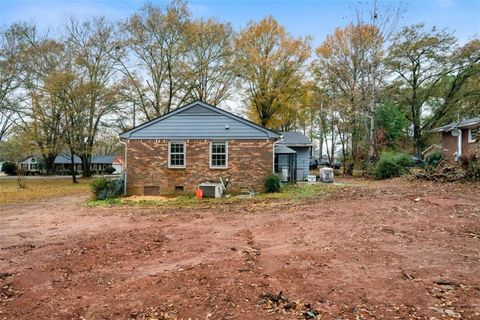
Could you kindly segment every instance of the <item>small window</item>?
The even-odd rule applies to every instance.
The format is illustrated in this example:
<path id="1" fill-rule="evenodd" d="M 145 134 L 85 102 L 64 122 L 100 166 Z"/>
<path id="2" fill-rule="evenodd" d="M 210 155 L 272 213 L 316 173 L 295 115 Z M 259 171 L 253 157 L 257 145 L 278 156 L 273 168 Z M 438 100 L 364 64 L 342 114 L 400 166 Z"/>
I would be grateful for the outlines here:
<path id="1" fill-rule="evenodd" d="M 170 142 L 169 146 L 168 155 L 168 167 L 171 168 L 185 168 L 185 142 Z"/>
<path id="2" fill-rule="evenodd" d="M 210 167 L 213 168 L 227 168 L 228 162 L 228 143 L 226 142 L 211 142 L 210 159 Z"/>
<path id="3" fill-rule="evenodd" d="M 183 192 L 184 190 L 184 186 L 175 186 L 175 191 L 178 192 Z"/>
<path id="4" fill-rule="evenodd" d="M 472 143 L 476 142 L 476 141 L 478 137 L 478 128 L 472 128 L 468 130 L 468 143 Z"/>
<path id="5" fill-rule="evenodd" d="M 149 196 L 155 196 L 159 194 L 159 186 L 144 186 L 144 195 Z"/>

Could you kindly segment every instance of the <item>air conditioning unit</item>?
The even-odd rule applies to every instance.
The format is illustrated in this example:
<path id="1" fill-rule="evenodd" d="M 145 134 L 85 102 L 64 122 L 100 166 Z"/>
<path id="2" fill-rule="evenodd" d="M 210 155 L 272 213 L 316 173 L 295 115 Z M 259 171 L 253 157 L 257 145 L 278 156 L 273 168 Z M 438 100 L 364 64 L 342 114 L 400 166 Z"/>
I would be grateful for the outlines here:
<path id="1" fill-rule="evenodd" d="M 280 178 L 282 182 L 288 182 L 289 174 L 289 168 L 287 167 L 282 167 L 281 170 L 280 174 Z"/>
<path id="2" fill-rule="evenodd" d="M 320 171 L 320 181 L 324 182 L 325 183 L 333 183 L 334 181 L 334 173 L 332 168 L 328 168 L 328 167 L 326 168 L 321 168 Z"/>
<path id="3" fill-rule="evenodd" d="M 205 183 L 201 183 L 198 187 L 202 190 L 203 194 L 203 197 L 208 198 L 218 198 L 222 197 L 224 189 L 224 186 L 220 183 L 214 183 L 206 182 Z"/>

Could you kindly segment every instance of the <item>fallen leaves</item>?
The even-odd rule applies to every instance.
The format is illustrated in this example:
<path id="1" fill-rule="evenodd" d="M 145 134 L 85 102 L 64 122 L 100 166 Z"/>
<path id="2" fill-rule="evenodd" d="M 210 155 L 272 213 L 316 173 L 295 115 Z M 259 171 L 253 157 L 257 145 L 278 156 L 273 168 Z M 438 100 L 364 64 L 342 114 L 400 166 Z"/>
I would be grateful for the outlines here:
<path id="1" fill-rule="evenodd" d="M 309 319 L 316 319 L 320 314 L 319 310 L 314 309 L 310 303 L 305 303 L 299 300 L 295 301 L 292 301 L 280 291 L 277 295 L 270 292 L 261 294 L 259 297 L 258 305 L 259 305 L 265 310 L 270 313 L 275 313 L 292 314 L 298 318 Z"/>

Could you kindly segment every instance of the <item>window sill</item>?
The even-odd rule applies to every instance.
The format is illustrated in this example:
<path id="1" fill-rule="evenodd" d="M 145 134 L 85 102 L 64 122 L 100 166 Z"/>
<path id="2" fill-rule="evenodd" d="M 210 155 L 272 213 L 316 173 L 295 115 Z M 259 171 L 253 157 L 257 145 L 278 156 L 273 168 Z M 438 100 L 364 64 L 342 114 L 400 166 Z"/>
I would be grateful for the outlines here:
<path id="1" fill-rule="evenodd" d="M 209 166 L 209 169 L 216 170 L 227 170 L 230 168 L 226 167 L 215 167 Z"/>
<path id="2" fill-rule="evenodd" d="M 186 166 L 180 167 L 172 166 L 168 166 L 168 169 L 186 169 Z"/>

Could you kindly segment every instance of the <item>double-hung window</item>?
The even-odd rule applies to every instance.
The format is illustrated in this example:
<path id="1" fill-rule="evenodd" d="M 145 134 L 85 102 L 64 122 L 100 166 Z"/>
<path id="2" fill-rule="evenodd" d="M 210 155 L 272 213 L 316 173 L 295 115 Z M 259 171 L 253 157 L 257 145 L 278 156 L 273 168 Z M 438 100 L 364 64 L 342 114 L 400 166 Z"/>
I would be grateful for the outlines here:
<path id="1" fill-rule="evenodd" d="M 212 141 L 210 145 L 210 168 L 227 168 L 228 166 L 228 143 L 224 141 L 222 142 L 216 141 Z"/>
<path id="2" fill-rule="evenodd" d="M 185 152 L 185 142 L 181 141 L 172 141 L 169 143 L 168 152 L 168 167 L 171 168 L 185 168 L 186 161 Z"/>
<path id="3" fill-rule="evenodd" d="M 470 128 L 468 131 L 468 143 L 472 143 L 476 142 L 477 138 L 478 138 L 478 134 L 479 128 Z"/>

